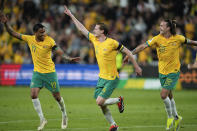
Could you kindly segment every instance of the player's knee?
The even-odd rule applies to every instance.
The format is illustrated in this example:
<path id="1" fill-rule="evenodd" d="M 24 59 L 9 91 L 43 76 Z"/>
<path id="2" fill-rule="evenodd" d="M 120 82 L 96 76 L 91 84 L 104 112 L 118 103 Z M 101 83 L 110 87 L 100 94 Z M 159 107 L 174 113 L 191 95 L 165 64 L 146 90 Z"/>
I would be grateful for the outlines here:
<path id="1" fill-rule="evenodd" d="M 54 96 L 55 100 L 59 102 L 60 100 L 61 102 L 61 97 L 59 93 L 53 93 L 53 98 Z"/>
<path id="2" fill-rule="evenodd" d="M 161 92 L 160 95 L 161 99 L 166 99 L 167 95 L 166 94 Z"/>
<path id="3" fill-rule="evenodd" d="M 33 99 L 35 99 L 39 96 L 35 93 L 31 93 L 31 98 Z"/>
<path id="4" fill-rule="evenodd" d="M 55 98 L 54 96 L 55 100 L 59 102 L 60 100 L 61 102 L 61 97 L 55 96 Z"/>
<path id="5" fill-rule="evenodd" d="M 97 105 L 99 106 L 103 106 L 103 102 L 99 100 L 96 100 Z"/>

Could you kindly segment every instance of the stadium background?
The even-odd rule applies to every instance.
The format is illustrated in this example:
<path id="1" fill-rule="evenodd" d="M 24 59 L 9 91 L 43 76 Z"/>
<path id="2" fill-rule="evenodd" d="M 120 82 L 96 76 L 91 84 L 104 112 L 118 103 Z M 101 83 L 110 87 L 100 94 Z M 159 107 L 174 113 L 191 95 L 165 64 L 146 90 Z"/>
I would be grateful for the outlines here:
<path id="1" fill-rule="evenodd" d="M 63 61 L 60 56 L 53 56 L 53 59 L 56 64 L 75 64 L 69 67 L 75 67 L 73 68 L 66 68 L 68 67 L 57 68 L 57 72 L 64 72 L 59 75 L 61 85 L 71 85 L 78 86 L 82 84 L 84 86 L 92 86 L 96 85 L 97 76 L 92 74 L 98 74 L 98 69 L 96 66 L 96 61 L 93 47 L 86 38 L 81 35 L 76 29 L 70 18 L 63 13 L 64 8 L 63 5 L 68 5 L 71 10 L 90 32 L 96 22 L 103 22 L 108 25 L 110 33 L 110 37 L 114 38 L 131 50 L 140 44 L 151 38 L 159 33 L 159 23 L 162 18 L 171 19 L 176 19 L 177 25 L 177 33 L 185 36 L 190 39 L 197 40 L 197 0 L 188 0 L 184 1 L 180 0 L 131 0 L 132 1 L 126 0 L 72 0 L 68 1 L 62 0 L 14 0 L 10 1 L 6 0 L 5 5 L 4 12 L 9 16 L 10 22 L 14 29 L 15 30 L 23 34 L 33 34 L 32 27 L 35 23 L 42 23 L 46 26 L 47 32 L 67 54 L 73 57 L 80 56 L 82 60 L 80 63 L 82 67 L 74 63 L 68 63 Z M 30 52 L 27 44 L 8 35 L 1 23 L 0 28 L 0 49 L 1 77 L 0 81 L 1 85 L 28 85 L 30 81 L 32 73 L 31 70 L 32 65 L 27 65 L 32 63 Z M 136 80 L 128 79 L 131 78 L 136 78 L 131 65 L 122 67 L 121 63 L 124 56 L 122 54 L 118 54 L 117 59 L 117 65 L 120 72 L 121 80 L 119 87 L 125 87 L 125 83 L 127 88 L 160 88 L 159 80 L 157 79 L 157 60 L 156 51 L 153 49 L 149 48 L 135 56 L 137 60 L 143 68 L 143 78 Z M 184 88 L 195 88 L 197 83 L 196 78 L 196 70 L 188 70 L 184 66 L 195 61 L 196 51 L 193 47 L 182 46 L 180 54 L 181 60 L 183 67 L 181 74 L 181 79 L 177 89 Z M 14 64 L 22 65 L 16 67 Z M 94 69 L 90 68 L 95 65 Z M 73 69 L 78 67 L 78 70 Z M 152 87 L 153 84 L 156 87 Z"/>
<path id="2" fill-rule="evenodd" d="M 190 39 L 197 40 L 197 0 L 101 0 L 10 0 L 6 0 L 5 5 L 4 12 L 9 16 L 10 22 L 15 31 L 25 34 L 33 34 L 32 29 L 33 25 L 41 22 L 46 26 L 47 32 L 66 53 L 71 56 L 80 56 L 82 60 L 79 64 L 65 62 L 58 56 L 52 56 L 55 63 L 61 87 L 69 87 L 61 89 L 64 98 L 67 105 L 70 118 L 69 130 L 88 130 L 100 131 L 108 128 L 107 124 L 103 124 L 103 118 L 98 110 L 92 97 L 93 92 L 93 88 L 80 88 L 83 87 L 95 87 L 96 83 L 98 71 L 93 47 L 86 38 L 79 33 L 69 17 L 63 14 L 64 6 L 65 3 L 74 14 L 85 26 L 88 30 L 92 30 L 95 23 L 100 22 L 104 22 L 109 27 L 110 37 L 114 38 L 131 50 L 140 44 L 151 38 L 159 33 L 159 23 L 162 18 L 176 19 L 177 25 L 177 33 L 185 36 Z M 2 24 L 0 24 L 0 120 L 0 131 L 15 130 L 23 130 L 36 129 L 36 126 L 39 122 L 37 116 L 32 107 L 29 97 L 29 84 L 31 79 L 33 66 L 30 52 L 26 43 L 9 36 Z M 143 73 L 142 77 L 136 77 L 131 64 L 122 67 L 121 63 L 124 56 L 118 53 L 117 60 L 117 65 L 120 72 L 120 81 L 118 87 L 126 89 L 119 89 L 113 93 L 116 95 L 122 94 L 126 96 L 127 109 L 125 115 L 118 117 L 117 111 L 112 111 L 118 121 L 125 131 L 144 131 L 159 131 L 165 128 L 165 111 L 161 101 L 159 101 L 159 90 L 135 90 L 138 89 L 161 89 L 158 78 L 157 59 L 156 53 L 154 49 L 149 48 L 135 56 L 140 65 L 143 69 Z M 176 92 L 177 107 L 180 111 L 184 119 L 182 129 L 186 131 L 196 131 L 197 98 L 196 91 L 197 87 L 196 70 L 188 70 L 186 64 L 195 62 L 196 52 L 195 48 L 183 46 L 180 53 L 181 64 L 182 63 L 180 80 L 177 84 L 177 90 L 181 90 Z M 56 119 L 59 114 L 56 110 L 55 102 L 48 102 L 53 101 L 52 97 L 48 97 L 50 92 L 42 91 L 40 95 L 41 102 L 44 101 L 43 105 L 43 109 L 48 112 L 47 116 L 50 124 L 46 128 L 49 130 L 58 130 Z M 93 117 L 98 116 L 93 120 L 89 121 L 89 117 Z M 126 90 L 128 88 L 133 88 L 133 90 Z M 141 115 L 148 116 L 142 118 Z M 53 116 L 48 114 L 56 114 Z M 87 114 L 86 110 L 90 113 Z"/>

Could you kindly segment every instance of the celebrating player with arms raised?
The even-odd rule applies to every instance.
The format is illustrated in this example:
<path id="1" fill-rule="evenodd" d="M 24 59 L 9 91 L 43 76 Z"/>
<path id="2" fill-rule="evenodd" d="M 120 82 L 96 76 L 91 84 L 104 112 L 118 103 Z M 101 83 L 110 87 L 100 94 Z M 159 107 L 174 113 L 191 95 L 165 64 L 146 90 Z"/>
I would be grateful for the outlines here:
<path id="1" fill-rule="evenodd" d="M 175 21 L 171 20 L 163 20 L 160 24 L 160 34 L 147 41 L 146 43 L 142 44 L 135 48 L 131 53 L 136 54 L 148 47 L 152 46 L 156 46 L 157 54 L 159 61 L 158 65 L 159 69 L 159 76 L 162 89 L 160 94 L 162 99 L 163 99 L 168 117 L 167 121 L 167 125 L 166 129 L 169 130 L 172 126 L 174 121 L 175 124 L 174 127 L 174 131 L 178 131 L 182 117 L 178 115 L 176 108 L 175 102 L 173 98 L 172 90 L 173 90 L 179 78 L 180 70 L 180 65 L 179 53 L 179 49 L 182 45 L 183 44 L 189 45 L 193 45 L 197 46 L 197 41 L 190 40 L 181 35 L 177 35 L 175 29 L 176 31 L 176 26 Z M 125 57 L 124 62 L 128 62 L 128 57 Z"/>
<path id="2" fill-rule="evenodd" d="M 58 81 L 54 63 L 51 58 L 51 52 L 56 53 L 62 56 L 63 59 L 71 61 L 79 61 L 79 57 L 73 58 L 68 57 L 59 47 L 58 47 L 53 39 L 45 34 L 45 29 L 43 25 L 42 24 L 38 24 L 34 25 L 33 29 L 34 35 L 23 35 L 18 33 L 14 31 L 13 30 L 8 23 L 8 21 L 7 17 L 3 14 L 1 14 L 0 19 L 1 22 L 4 23 L 7 30 L 10 35 L 21 40 L 22 40 L 26 41 L 30 49 L 33 61 L 34 66 L 34 70 L 32 78 L 30 87 L 31 89 L 31 96 L 34 107 L 40 118 L 40 125 L 37 130 L 42 130 L 47 122 L 43 114 L 40 102 L 38 98 L 38 96 L 39 92 L 42 87 L 46 87 L 49 91 L 50 90 L 57 102 L 62 112 L 62 122 L 61 127 L 62 129 L 66 129 L 67 125 L 67 117 L 66 110 L 63 98 L 60 95 L 60 89 Z"/>
<path id="3" fill-rule="evenodd" d="M 94 96 L 96 100 L 97 105 L 101 108 L 104 115 L 108 122 L 111 124 L 110 131 L 116 131 L 118 128 L 107 106 L 110 105 L 118 103 L 119 110 L 121 114 L 124 110 L 123 97 L 115 98 L 109 98 L 111 95 L 113 91 L 117 86 L 118 82 L 118 72 L 116 66 L 116 56 L 118 51 L 120 51 L 126 54 L 129 58 L 133 64 L 134 67 L 137 74 L 141 75 L 142 71 L 134 59 L 134 58 L 131 52 L 117 41 L 108 37 L 107 38 L 108 31 L 104 23 L 97 23 L 94 29 L 94 34 L 90 33 L 74 16 L 66 6 L 65 5 L 65 9 L 64 13 L 68 15 L 72 20 L 76 26 L 78 30 L 82 32 L 82 34 L 88 38 L 93 44 L 95 49 L 96 57 L 100 72 L 99 75 L 99 79 L 96 87 Z"/>

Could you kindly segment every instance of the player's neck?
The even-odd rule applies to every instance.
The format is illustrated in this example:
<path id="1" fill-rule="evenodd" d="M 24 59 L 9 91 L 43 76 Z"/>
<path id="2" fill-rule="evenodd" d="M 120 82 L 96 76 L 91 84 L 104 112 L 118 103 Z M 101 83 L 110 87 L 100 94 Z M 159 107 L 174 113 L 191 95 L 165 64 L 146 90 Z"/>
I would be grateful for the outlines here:
<path id="1" fill-rule="evenodd" d="M 169 38 L 173 35 L 169 32 L 168 33 L 162 34 L 165 38 Z"/>
<path id="2" fill-rule="evenodd" d="M 36 41 L 39 42 L 41 42 L 45 40 L 41 40 L 36 37 Z"/>
<path id="3" fill-rule="evenodd" d="M 98 38 L 100 42 L 102 42 L 106 40 L 107 38 L 107 36 L 103 35 L 99 37 Z"/>

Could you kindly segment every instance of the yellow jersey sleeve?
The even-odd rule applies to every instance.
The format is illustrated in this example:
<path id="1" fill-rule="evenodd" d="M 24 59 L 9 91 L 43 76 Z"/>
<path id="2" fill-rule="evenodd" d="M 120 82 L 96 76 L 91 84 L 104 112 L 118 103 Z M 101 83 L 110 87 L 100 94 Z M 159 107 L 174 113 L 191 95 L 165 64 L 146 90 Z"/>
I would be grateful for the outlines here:
<path id="1" fill-rule="evenodd" d="M 28 41 L 31 36 L 29 35 L 21 35 L 21 39 L 27 42 L 28 42 Z"/>
<path id="2" fill-rule="evenodd" d="M 146 44 L 149 46 L 152 46 L 156 44 L 156 36 L 151 39 L 147 41 L 146 40 Z"/>
<path id="3" fill-rule="evenodd" d="M 179 34 L 179 39 L 180 43 L 185 44 L 183 43 L 187 44 L 187 40 L 184 36 L 180 35 Z"/>
<path id="4" fill-rule="evenodd" d="M 94 42 L 96 39 L 96 38 L 93 34 L 89 32 L 88 34 L 88 38 L 93 44 Z"/>
<path id="5" fill-rule="evenodd" d="M 113 44 L 113 48 L 116 50 L 122 50 L 123 49 L 123 45 L 117 41 L 115 39 L 113 43 L 115 44 Z"/>
<path id="6" fill-rule="evenodd" d="M 54 39 L 50 37 L 49 36 L 50 39 L 51 47 L 55 46 L 56 44 Z"/>

